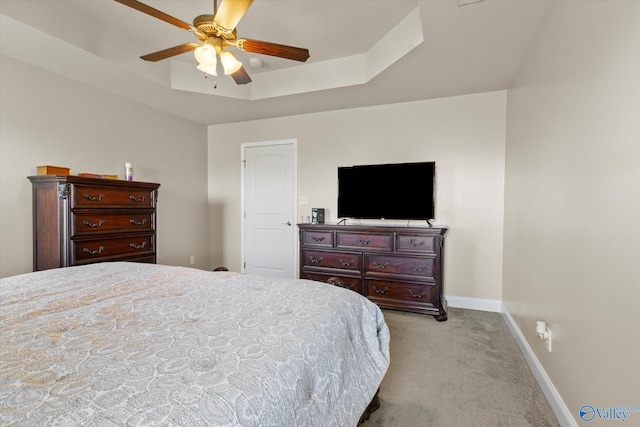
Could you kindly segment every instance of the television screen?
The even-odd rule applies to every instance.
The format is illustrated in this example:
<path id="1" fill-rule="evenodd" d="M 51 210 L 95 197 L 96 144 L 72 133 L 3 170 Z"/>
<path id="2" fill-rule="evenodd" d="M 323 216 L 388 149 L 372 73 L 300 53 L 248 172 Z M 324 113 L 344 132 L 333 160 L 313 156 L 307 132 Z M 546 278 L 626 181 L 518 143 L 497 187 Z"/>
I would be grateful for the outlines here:
<path id="1" fill-rule="evenodd" d="M 427 220 L 434 219 L 434 194 L 435 162 L 388 164 L 338 167 L 338 218 Z"/>

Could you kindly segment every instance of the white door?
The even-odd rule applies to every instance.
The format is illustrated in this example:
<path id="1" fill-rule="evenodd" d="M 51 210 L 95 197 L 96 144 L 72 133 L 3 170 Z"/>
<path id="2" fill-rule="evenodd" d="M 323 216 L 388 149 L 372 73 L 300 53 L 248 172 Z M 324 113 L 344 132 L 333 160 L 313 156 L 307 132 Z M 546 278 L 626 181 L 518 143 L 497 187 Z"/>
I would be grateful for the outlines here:
<path id="1" fill-rule="evenodd" d="M 244 272 L 254 274 L 291 278 L 295 277 L 295 148 L 293 141 L 263 145 L 248 145 L 244 147 L 244 200 L 244 243 Z"/>

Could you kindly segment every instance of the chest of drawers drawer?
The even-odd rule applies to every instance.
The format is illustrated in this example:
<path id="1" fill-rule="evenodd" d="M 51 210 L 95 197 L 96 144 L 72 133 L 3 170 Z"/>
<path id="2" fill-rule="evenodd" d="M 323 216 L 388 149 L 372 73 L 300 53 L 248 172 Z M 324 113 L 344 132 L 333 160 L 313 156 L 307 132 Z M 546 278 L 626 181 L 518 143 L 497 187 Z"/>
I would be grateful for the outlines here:
<path id="1" fill-rule="evenodd" d="M 362 279 L 358 276 L 348 276 L 343 274 L 331 273 L 325 273 L 306 271 L 301 276 L 302 279 L 306 279 L 328 283 L 337 286 L 357 292 L 362 294 Z"/>
<path id="2" fill-rule="evenodd" d="M 434 306 L 435 296 L 435 285 L 418 283 L 402 282 L 387 280 L 365 279 L 365 286 L 366 296 L 380 305 L 389 308 L 397 308 L 406 304 L 417 305 L 415 304 Z"/>
<path id="3" fill-rule="evenodd" d="M 361 254 L 350 252 L 334 252 L 309 249 L 305 249 L 303 252 L 304 256 L 304 263 L 307 268 L 325 268 L 342 269 L 360 271 L 361 269 Z"/>
<path id="4" fill-rule="evenodd" d="M 71 256 L 75 263 L 80 264 L 91 262 L 103 261 L 115 258 L 129 258 L 139 256 L 147 256 L 155 252 L 155 240 L 152 234 L 135 235 L 111 238 L 106 237 L 89 240 L 76 240 L 72 242 L 72 251 Z"/>
<path id="5" fill-rule="evenodd" d="M 367 253 L 365 256 L 365 274 L 369 273 L 377 275 L 400 275 L 415 276 L 427 279 L 435 280 L 435 258 L 428 257 L 406 256 L 402 256 L 387 254 L 371 254 Z"/>
<path id="6" fill-rule="evenodd" d="M 438 235 L 427 236 L 410 234 L 404 234 L 398 233 L 396 236 L 396 243 L 398 252 L 415 252 L 435 254 L 436 252 L 439 239 Z"/>
<path id="7" fill-rule="evenodd" d="M 307 245 L 320 246 L 333 247 L 334 242 L 333 239 L 334 233 L 331 231 L 303 231 L 302 238 L 303 244 Z"/>
<path id="8" fill-rule="evenodd" d="M 155 226 L 154 221 L 154 216 L 152 212 L 136 212 L 116 213 L 105 210 L 99 212 L 81 213 L 72 212 L 71 227 L 71 233 L 72 237 L 88 234 L 130 232 L 136 232 L 153 230 Z"/>
<path id="9" fill-rule="evenodd" d="M 108 188 L 101 186 L 93 186 L 75 185 L 71 187 L 71 209 L 86 208 L 153 208 L 155 203 L 153 190 L 129 188 Z"/>
<path id="10" fill-rule="evenodd" d="M 393 233 L 387 233 L 379 234 L 373 233 L 336 232 L 336 246 L 339 248 L 353 248 L 371 250 L 379 249 L 380 250 L 393 250 Z"/>

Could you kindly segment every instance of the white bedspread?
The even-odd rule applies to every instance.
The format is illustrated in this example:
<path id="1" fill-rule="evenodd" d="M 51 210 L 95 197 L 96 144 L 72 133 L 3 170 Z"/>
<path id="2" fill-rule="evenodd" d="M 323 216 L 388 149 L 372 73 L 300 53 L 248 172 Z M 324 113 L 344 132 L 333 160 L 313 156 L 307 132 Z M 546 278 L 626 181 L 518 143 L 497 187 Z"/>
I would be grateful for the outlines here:
<path id="1" fill-rule="evenodd" d="M 0 280 L 0 424 L 85 426 L 160 425 L 201 426 L 354 426 L 376 392 L 389 364 L 389 333 L 379 307 L 354 292 L 318 282 L 280 279 L 148 264 L 106 263 L 26 274 Z"/>

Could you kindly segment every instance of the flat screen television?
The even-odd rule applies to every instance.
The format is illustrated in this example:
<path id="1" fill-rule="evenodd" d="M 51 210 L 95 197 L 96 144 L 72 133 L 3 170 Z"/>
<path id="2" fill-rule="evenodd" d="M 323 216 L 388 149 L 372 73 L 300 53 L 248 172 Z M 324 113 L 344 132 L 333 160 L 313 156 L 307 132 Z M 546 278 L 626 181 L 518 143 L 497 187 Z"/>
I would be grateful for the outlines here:
<path id="1" fill-rule="evenodd" d="M 338 218 L 369 219 L 420 220 L 429 220 L 434 219 L 434 196 L 435 162 L 421 162 L 415 163 L 365 165 L 338 168 Z"/>

